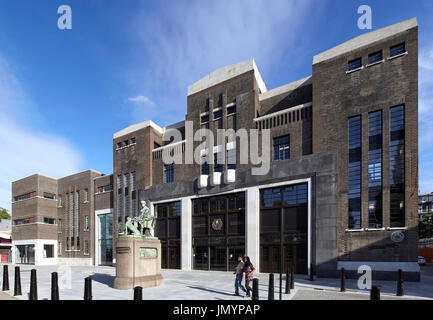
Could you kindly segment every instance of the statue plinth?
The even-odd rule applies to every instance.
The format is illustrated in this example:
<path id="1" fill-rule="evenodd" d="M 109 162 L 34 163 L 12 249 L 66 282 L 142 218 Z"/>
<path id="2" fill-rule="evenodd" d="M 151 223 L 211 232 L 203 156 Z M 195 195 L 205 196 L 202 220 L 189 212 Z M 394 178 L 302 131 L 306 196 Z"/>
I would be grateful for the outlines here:
<path id="1" fill-rule="evenodd" d="M 114 281 L 114 287 L 117 289 L 132 289 L 138 285 L 144 288 L 156 286 L 163 284 L 163 279 L 161 273 L 161 245 L 160 240 L 154 238 L 138 237 L 123 235 L 118 237 L 116 245 L 116 277 Z"/>

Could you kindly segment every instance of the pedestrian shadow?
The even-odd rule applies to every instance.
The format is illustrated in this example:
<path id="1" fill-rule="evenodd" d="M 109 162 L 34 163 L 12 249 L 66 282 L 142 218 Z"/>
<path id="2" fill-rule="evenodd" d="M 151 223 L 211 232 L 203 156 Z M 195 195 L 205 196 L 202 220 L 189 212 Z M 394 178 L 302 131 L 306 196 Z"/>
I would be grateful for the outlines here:
<path id="1" fill-rule="evenodd" d="M 226 291 L 220 291 L 208 288 L 199 287 L 195 286 L 187 286 L 188 288 L 200 290 L 210 292 L 219 294 L 229 296 L 233 296 L 233 294 Z"/>
<path id="2" fill-rule="evenodd" d="M 114 282 L 115 276 L 114 276 L 107 274 L 99 273 L 95 273 L 91 275 L 91 279 L 95 281 L 106 285 L 110 287 L 110 288 L 114 288 Z"/>

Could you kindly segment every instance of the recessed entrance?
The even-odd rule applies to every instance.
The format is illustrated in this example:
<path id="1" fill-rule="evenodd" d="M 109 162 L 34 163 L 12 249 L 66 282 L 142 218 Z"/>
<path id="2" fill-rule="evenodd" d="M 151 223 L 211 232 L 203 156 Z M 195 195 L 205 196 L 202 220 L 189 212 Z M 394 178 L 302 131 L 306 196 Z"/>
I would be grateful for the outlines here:
<path id="1" fill-rule="evenodd" d="M 245 254 L 245 193 L 239 193 L 214 197 L 197 199 L 193 200 L 193 229 L 192 233 L 193 239 L 193 268 L 197 270 L 205 270 L 232 271 L 237 263 L 237 256 Z"/>
<path id="2" fill-rule="evenodd" d="M 157 218 L 156 221 L 155 235 L 161 242 L 161 267 L 169 269 L 180 269 L 180 234 L 181 212 L 181 204 L 180 200 L 175 202 L 158 204 L 155 205 L 155 210 Z"/>
<path id="3" fill-rule="evenodd" d="M 275 273 L 280 271 L 281 243 L 282 245 L 282 269 L 284 273 L 291 262 L 293 262 L 295 274 L 307 274 L 308 268 L 308 183 L 303 184 L 284 186 L 276 188 L 265 189 L 261 191 L 260 230 L 260 272 L 264 272 Z"/>

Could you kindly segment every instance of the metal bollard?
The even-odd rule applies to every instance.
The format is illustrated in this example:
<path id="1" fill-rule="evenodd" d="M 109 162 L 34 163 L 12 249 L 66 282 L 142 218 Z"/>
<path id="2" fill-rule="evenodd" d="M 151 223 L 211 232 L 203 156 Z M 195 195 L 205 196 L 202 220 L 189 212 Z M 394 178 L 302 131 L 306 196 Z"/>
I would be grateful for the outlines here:
<path id="1" fill-rule="evenodd" d="M 59 300 L 59 296 L 58 279 L 58 273 L 56 272 L 52 272 L 51 277 L 51 300 Z"/>
<path id="2" fill-rule="evenodd" d="M 14 296 L 22 295 L 21 284 L 20 271 L 20 267 L 18 266 L 16 266 L 15 269 L 14 287 Z"/>
<path id="3" fill-rule="evenodd" d="M 294 289 L 294 267 L 292 263 L 290 273 L 290 289 Z"/>
<path id="4" fill-rule="evenodd" d="M 85 279 L 84 296 L 84 300 L 92 300 L 92 282 L 91 277 L 86 277 Z"/>
<path id="5" fill-rule="evenodd" d="M 9 289 L 9 280 L 8 269 L 8 265 L 4 265 L 3 268 L 3 284 L 2 291 L 8 291 Z"/>
<path id="6" fill-rule="evenodd" d="M 142 289 L 144 289 L 140 286 L 138 286 L 134 288 L 134 300 L 142 300 Z"/>
<path id="7" fill-rule="evenodd" d="M 374 286 L 373 286 L 370 293 L 370 300 L 380 300 L 380 289 L 378 287 Z"/>
<path id="8" fill-rule="evenodd" d="M 286 275 L 285 290 L 285 294 L 290 294 L 290 277 L 289 268 L 287 268 Z"/>
<path id="9" fill-rule="evenodd" d="M 257 279 L 253 279 L 252 296 L 252 300 L 259 300 L 259 280 Z"/>
<path id="10" fill-rule="evenodd" d="M 346 291 L 345 278 L 345 269 L 343 268 L 341 268 L 341 285 L 340 292 L 344 292 Z"/>
<path id="11" fill-rule="evenodd" d="M 401 269 L 399 269 L 398 272 L 397 289 L 397 296 L 402 296 L 404 295 L 403 284 L 403 273 Z"/>
<path id="12" fill-rule="evenodd" d="M 269 281 L 268 296 L 268 300 L 274 300 L 274 274 L 269 274 Z"/>
<path id="13" fill-rule="evenodd" d="M 29 300 L 38 300 L 37 285 L 37 276 L 36 269 L 32 269 L 31 271 L 30 290 Z"/>
<path id="14" fill-rule="evenodd" d="M 314 267 L 312 263 L 310 265 L 309 280 L 310 281 L 314 281 Z"/>

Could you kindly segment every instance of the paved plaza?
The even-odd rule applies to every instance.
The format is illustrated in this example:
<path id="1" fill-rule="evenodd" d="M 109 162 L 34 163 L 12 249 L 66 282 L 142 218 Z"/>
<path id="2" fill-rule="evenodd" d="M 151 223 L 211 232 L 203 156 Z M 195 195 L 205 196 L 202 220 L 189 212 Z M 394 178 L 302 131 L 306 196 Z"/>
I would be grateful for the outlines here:
<path id="1" fill-rule="evenodd" d="M 27 300 L 30 286 L 30 269 L 37 269 L 38 299 L 43 300 L 50 299 L 51 289 L 51 273 L 55 271 L 59 272 L 59 282 L 60 300 L 82 300 L 84 293 L 84 278 L 88 276 L 92 278 L 93 300 L 131 300 L 133 296 L 133 290 L 118 290 L 113 288 L 113 283 L 115 276 L 115 267 L 82 267 L 36 266 L 20 265 L 21 271 L 21 282 L 23 295 L 15 298 Z M 234 288 L 234 276 L 231 272 L 197 271 L 163 270 L 164 284 L 158 287 L 148 288 L 143 289 L 143 300 L 241 300 L 246 301 L 251 298 L 233 296 Z M 339 279 L 322 279 L 311 282 L 304 276 L 298 274 L 295 278 L 295 288 L 290 295 L 283 294 L 283 300 L 369 300 L 369 291 L 358 290 L 356 280 L 346 280 L 347 292 L 339 293 Z M 378 281 L 373 283 L 381 289 L 382 299 L 433 299 L 433 275 L 422 275 L 422 281 L 418 283 L 412 282 L 404 282 L 405 297 L 395 297 L 396 282 L 388 281 Z M 259 284 L 259 300 L 268 300 L 268 274 L 258 274 Z M 9 265 L 9 274 L 10 292 L 0 292 L 0 300 L 13 299 L 14 277 L 14 265 Z M 279 299 L 279 275 L 275 273 L 275 298 Z M 0 281 L 2 278 L 3 268 L 0 264 Z M 285 281 L 285 276 L 283 276 L 283 289 Z"/>

